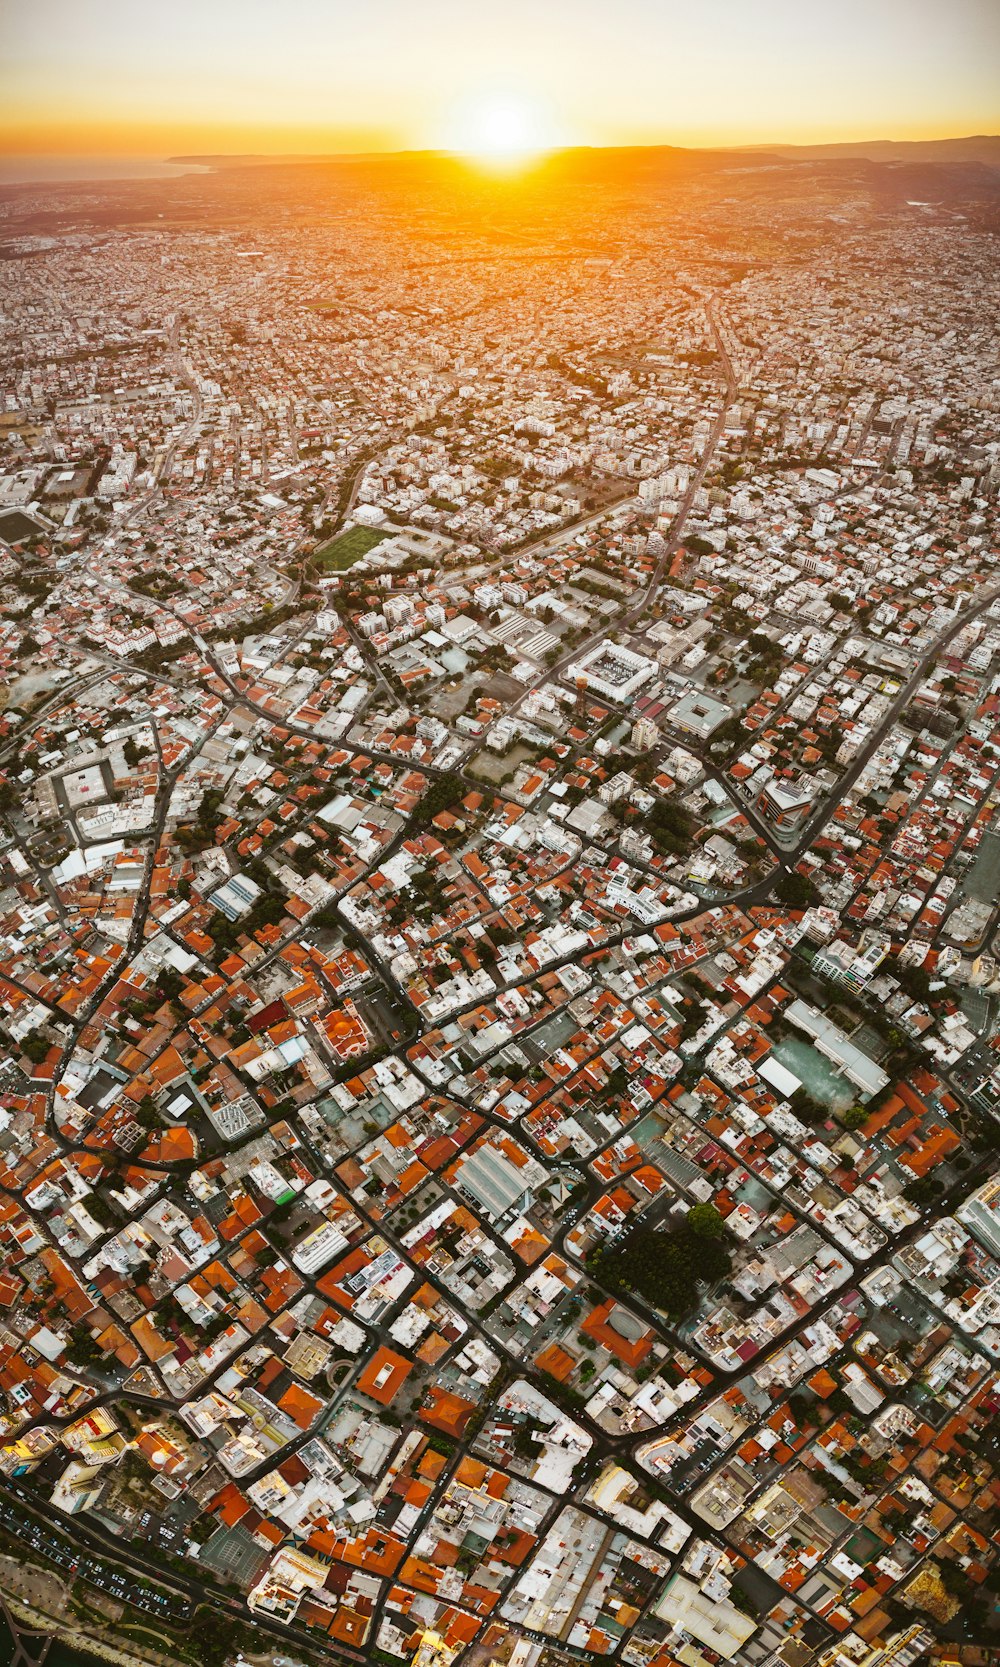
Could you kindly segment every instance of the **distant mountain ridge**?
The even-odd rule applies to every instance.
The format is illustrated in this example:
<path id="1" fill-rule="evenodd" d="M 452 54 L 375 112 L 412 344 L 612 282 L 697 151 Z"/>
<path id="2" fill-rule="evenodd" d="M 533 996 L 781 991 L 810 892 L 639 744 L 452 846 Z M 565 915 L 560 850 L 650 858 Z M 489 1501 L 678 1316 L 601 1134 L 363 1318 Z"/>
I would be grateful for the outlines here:
<path id="1" fill-rule="evenodd" d="M 568 152 L 603 151 L 635 154 L 639 152 L 718 156 L 723 155 L 776 157 L 786 161 L 867 160 L 884 163 L 903 162 L 977 163 L 1000 169 L 1000 135 L 976 135 L 960 137 L 909 141 L 878 139 L 816 145 L 795 145 L 776 143 L 745 145 L 683 146 L 670 145 L 587 147 L 583 146 L 559 147 Z M 168 163 L 226 167 L 323 164 L 336 161 L 365 162 L 394 158 L 444 157 L 452 153 L 435 150 L 408 149 L 394 152 L 377 152 L 186 154 L 167 158 Z"/>
<path id="2" fill-rule="evenodd" d="M 880 162 L 931 162 L 954 163 L 974 162 L 1000 168 L 1000 135 L 977 135 L 957 138 L 907 141 L 878 140 L 807 146 L 775 144 L 736 147 L 745 154 L 763 152 L 790 160 L 865 159 Z"/>

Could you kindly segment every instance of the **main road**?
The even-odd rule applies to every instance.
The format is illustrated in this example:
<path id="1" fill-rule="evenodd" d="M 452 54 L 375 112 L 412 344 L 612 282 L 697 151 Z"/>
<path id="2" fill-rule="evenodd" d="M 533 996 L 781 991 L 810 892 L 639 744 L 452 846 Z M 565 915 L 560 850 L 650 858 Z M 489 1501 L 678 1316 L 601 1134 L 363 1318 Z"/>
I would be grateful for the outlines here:
<path id="1" fill-rule="evenodd" d="M 515 713 L 529 696 L 545 685 L 557 680 L 570 665 L 605 638 L 611 629 L 631 629 L 653 604 L 669 563 L 679 548 L 689 516 L 723 434 L 728 413 L 737 392 L 737 380 L 718 325 L 714 296 L 707 305 L 706 314 L 724 370 L 725 393 L 697 467 L 692 477 L 648 585 L 626 606 L 529 683 L 508 709 L 508 715 Z M 568 527 L 553 535 L 552 542 L 564 539 L 575 529 Z M 588 523 L 606 518 L 607 510 L 585 518 Z"/>
<path id="2" fill-rule="evenodd" d="M 893 701 L 888 711 L 862 750 L 838 782 L 835 792 L 825 800 L 807 821 L 794 845 L 789 848 L 787 861 L 792 865 L 797 862 L 830 821 L 891 728 L 916 692 L 927 673 L 955 635 L 965 626 L 990 608 L 1000 595 L 1000 583 L 989 589 L 981 598 L 957 614 L 925 650 L 912 673 Z"/>

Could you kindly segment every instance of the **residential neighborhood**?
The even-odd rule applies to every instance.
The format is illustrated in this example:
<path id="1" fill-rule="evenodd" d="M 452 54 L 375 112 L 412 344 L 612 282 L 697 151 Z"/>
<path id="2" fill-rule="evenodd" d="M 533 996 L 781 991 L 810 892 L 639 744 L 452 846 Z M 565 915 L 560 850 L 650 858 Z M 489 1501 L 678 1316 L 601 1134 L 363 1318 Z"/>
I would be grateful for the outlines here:
<path id="1" fill-rule="evenodd" d="M 130 1572 L 102 1623 L 125 1649 L 138 1592 L 150 1661 L 192 1660 L 175 1635 L 197 1609 L 230 1628 L 200 1659 L 535 1667 L 606 1657 L 633 1667 L 906 1667 L 931 1653 L 983 1667 L 1000 1653 L 997 1420 L 1000 1409 L 1000 463 L 995 199 L 802 163 L 762 170 L 677 165 L 658 195 L 627 171 L 615 185 L 577 181 L 521 214 L 498 186 L 486 212 L 444 173 L 413 185 L 406 172 L 205 169 L 160 182 L 22 187 L 0 195 L 0 1522 L 28 1560 L 67 1568 L 92 1609 L 107 1567 Z"/>

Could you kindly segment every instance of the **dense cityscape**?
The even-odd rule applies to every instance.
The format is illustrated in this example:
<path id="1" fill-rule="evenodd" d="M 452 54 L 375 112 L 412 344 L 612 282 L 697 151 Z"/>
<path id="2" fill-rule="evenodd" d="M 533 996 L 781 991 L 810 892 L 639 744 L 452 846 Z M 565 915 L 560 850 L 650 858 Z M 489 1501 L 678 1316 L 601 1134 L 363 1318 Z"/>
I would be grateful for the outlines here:
<path id="1" fill-rule="evenodd" d="M 123 1664 L 376 1663 L 386 1667 L 561 1667 L 602 1657 L 632 1667 L 904 1667 L 923 1658 L 982 1667 L 1000 1652 L 1000 951 L 999 166 L 658 151 L 565 153 L 515 181 L 431 157 L 195 169 L 160 181 L 23 186 L 0 191 L 0 1584 L 10 1614 Z"/>

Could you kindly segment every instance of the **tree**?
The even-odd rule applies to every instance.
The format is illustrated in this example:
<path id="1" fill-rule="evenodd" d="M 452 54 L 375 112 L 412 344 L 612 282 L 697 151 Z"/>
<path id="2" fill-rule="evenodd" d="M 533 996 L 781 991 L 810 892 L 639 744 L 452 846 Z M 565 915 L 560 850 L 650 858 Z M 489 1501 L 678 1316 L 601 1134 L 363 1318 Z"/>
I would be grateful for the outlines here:
<path id="1" fill-rule="evenodd" d="M 73 1327 L 66 1349 L 66 1357 L 75 1364 L 85 1366 L 93 1364 L 103 1358 L 102 1350 L 98 1347 L 86 1326 L 79 1324 Z"/>
<path id="2" fill-rule="evenodd" d="M 977 1152 L 995 1151 L 1000 1144 L 1000 1130 L 993 1124 L 978 1123 L 974 1126 L 971 1138 L 972 1147 Z"/>
<path id="3" fill-rule="evenodd" d="M 702 1238 L 717 1239 L 725 1233 L 724 1219 L 719 1210 L 712 1203 L 696 1203 L 687 1213 L 687 1224 L 691 1231 Z"/>
<path id="4" fill-rule="evenodd" d="M 604 1252 L 597 1264 L 604 1283 L 611 1289 L 634 1290 L 673 1317 L 679 1318 L 691 1312 L 697 1304 L 699 1281 L 716 1283 L 730 1271 L 730 1258 L 722 1239 L 700 1236 L 686 1223 L 672 1233 L 646 1228 L 637 1229 L 621 1246 Z"/>
<path id="5" fill-rule="evenodd" d="M 798 1429 L 802 1430 L 815 1426 L 816 1422 L 815 1406 L 805 1394 L 793 1391 L 787 1398 L 787 1405 Z"/>
<path id="6" fill-rule="evenodd" d="M 751 1595 L 735 1584 L 731 1587 L 729 1594 L 730 1600 L 735 1607 L 751 1618 L 757 1618 L 761 1611 L 758 1604 Z"/>
<path id="7" fill-rule="evenodd" d="M 461 777 L 454 773 L 446 773 L 435 782 L 423 795 L 411 814 L 410 823 L 413 828 L 421 828 L 442 811 L 449 809 L 461 798 L 465 790 Z"/>
<path id="8" fill-rule="evenodd" d="M 139 1103 L 135 1112 L 135 1119 L 141 1128 L 149 1132 L 155 1131 L 163 1127 L 163 1121 L 155 1101 L 151 1095 L 145 1095 Z"/>
<path id="9" fill-rule="evenodd" d="M 969 1586 L 968 1577 L 958 1565 L 948 1560 L 942 1560 L 936 1567 L 942 1585 L 949 1594 L 956 1597 L 963 1598 L 967 1596 Z"/>
<path id="10" fill-rule="evenodd" d="M 696 826 L 695 820 L 688 809 L 675 798 L 664 797 L 657 800 L 646 819 L 645 829 L 661 854 L 675 855 L 685 855 L 690 849 Z"/>
<path id="11" fill-rule="evenodd" d="M 820 894 L 813 881 L 794 870 L 793 872 L 783 873 L 775 885 L 775 894 L 786 907 L 793 909 L 806 909 L 817 902 Z"/>
<path id="12" fill-rule="evenodd" d="M 48 1054 L 51 1044 L 49 1040 L 36 1028 L 22 1038 L 20 1045 L 21 1050 L 31 1063 L 38 1064 L 45 1060 Z"/>
<path id="13" fill-rule="evenodd" d="M 915 1178 L 903 1188 L 903 1195 L 909 1202 L 919 1205 L 927 1204 L 934 1200 L 942 1190 L 942 1183 L 931 1175 Z"/>
<path id="14" fill-rule="evenodd" d="M 262 1637 L 259 1632 L 222 1611 L 201 1605 L 191 1629 L 197 1640 L 197 1656 L 202 1667 L 221 1667 L 241 1652 L 260 1650 Z"/>
<path id="15" fill-rule="evenodd" d="M 845 1128 L 849 1130 L 859 1129 L 868 1120 L 869 1114 L 868 1108 L 859 1104 L 845 1110 L 842 1115 L 842 1122 Z"/>
<path id="16" fill-rule="evenodd" d="M 794 1113 L 799 1120 L 810 1125 L 825 1122 L 828 1116 L 828 1108 L 806 1091 L 803 1086 L 794 1091 L 791 1097 L 791 1105 Z"/>
<path id="17" fill-rule="evenodd" d="M 925 1003 L 929 1000 L 931 979 L 929 974 L 923 966 L 896 963 L 894 974 L 903 990 L 915 1000 Z"/>
<path id="18" fill-rule="evenodd" d="M 116 1217 L 107 1200 L 95 1191 L 91 1191 L 85 1202 L 85 1207 L 91 1216 L 99 1225 L 110 1229 L 116 1225 Z"/>

